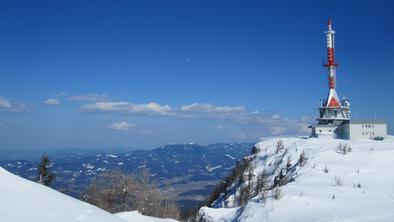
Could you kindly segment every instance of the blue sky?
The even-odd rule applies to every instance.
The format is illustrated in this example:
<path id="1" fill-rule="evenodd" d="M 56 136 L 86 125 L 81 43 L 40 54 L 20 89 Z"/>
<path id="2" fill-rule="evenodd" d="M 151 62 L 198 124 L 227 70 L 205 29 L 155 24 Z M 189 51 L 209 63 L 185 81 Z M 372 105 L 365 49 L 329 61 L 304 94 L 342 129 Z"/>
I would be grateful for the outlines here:
<path id="1" fill-rule="evenodd" d="M 261 136 L 306 134 L 306 124 L 311 123 L 317 114 L 315 109 L 319 100 L 327 95 L 326 71 L 322 66 L 322 59 L 325 54 L 325 38 L 326 20 L 331 15 L 336 33 L 336 59 L 339 64 L 337 72 L 339 96 L 347 96 L 351 102 L 353 118 L 386 119 L 389 124 L 389 132 L 393 133 L 394 83 L 394 41 L 394 4 L 390 1 L 333 1 L 115 1 L 11 1 L 0 1 L 0 149 L 26 149 L 71 147 L 82 148 L 126 146 L 144 148 L 151 148 L 167 143 L 199 143 L 256 141 Z"/>

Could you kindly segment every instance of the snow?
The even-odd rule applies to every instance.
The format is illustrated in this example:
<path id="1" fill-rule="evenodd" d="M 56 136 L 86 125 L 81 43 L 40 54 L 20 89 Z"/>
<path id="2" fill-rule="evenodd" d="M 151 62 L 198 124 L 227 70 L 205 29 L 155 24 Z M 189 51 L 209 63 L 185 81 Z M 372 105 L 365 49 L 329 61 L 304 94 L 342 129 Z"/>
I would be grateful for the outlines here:
<path id="1" fill-rule="evenodd" d="M 109 154 L 105 156 L 112 158 L 117 158 L 118 156 L 117 155 Z"/>
<path id="2" fill-rule="evenodd" d="M 129 212 L 124 212 L 116 213 L 115 215 L 127 222 L 177 222 L 176 220 L 170 219 L 164 219 L 147 216 L 143 215 L 137 211 L 133 211 Z"/>
<path id="3" fill-rule="evenodd" d="M 218 169 L 222 167 L 222 165 L 219 165 L 211 168 L 207 166 L 206 167 L 206 168 L 208 172 L 212 172 L 213 170 Z"/>
<path id="4" fill-rule="evenodd" d="M 301 221 L 346 221 L 350 222 L 369 221 L 394 221 L 394 137 L 388 136 L 384 141 L 362 140 L 339 140 L 328 138 L 312 138 L 308 139 L 296 138 L 280 138 L 284 143 L 287 155 L 291 156 L 292 162 L 297 161 L 300 154 L 303 150 L 308 158 L 307 165 L 298 167 L 294 175 L 296 180 L 280 187 L 282 196 L 278 201 L 270 197 L 264 202 L 259 196 L 255 196 L 242 206 L 237 206 L 233 199 L 238 195 L 236 191 L 224 199 L 218 199 L 215 208 L 202 207 L 198 214 L 207 221 L 246 221 L 250 222 L 275 221 L 290 221 L 294 222 Z M 254 175 L 258 175 L 264 170 L 276 170 L 272 167 L 275 160 L 284 152 L 274 153 L 275 146 L 279 138 L 274 138 L 257 143 L 260 152 L 251 156 Z M 352 151 L 345 154 L 338 152 L 339 144 L 346 145 L 351 145 Z M 335 178 L 339 178 L 343 181 L 343 185 L 336 185 Z M 323 172 L 326 165 L 328 169 L 328 173 Z"/>
<path id="5" fill-rule="evenodd" d="M 84 163 L 81 165 L 85 168 L 89 169 L 90 170 L 94 169 L 94 166 L 90 164 L 86 164 Z"/>
<path id="6" fill-rule="evenodd" d="M 140 215 L 138 212 L 127 212 L 116 214 L 111 214 L 94 206 L 63 194 L 50 188 L 22 178 L 12 174 L 0 167 L 0 221 L 9 222 L 61 222 L 132 222 L 175 222 L 175 220 L 167 219 L 162 219 Z"/>
<path id="7" fill-rule="evenodd" d="M 0 167 L 0 209 L 1 221 L 14 222 L 23 222 L 27 221 L 34 222 L 51 222 L 55 221 L 60 222 L 86 221 L 105 222 L 122 222 L 122 220 L 96 207 L 60 193 L 50 188 L 22 178 L 12 174 Z"/>
<path id="8" fill-rule="evenodd" d="M 225 156 L 229 157 L 229 158 L 234 160 L 237 159 L 228 154 L 225 154 Z"/>

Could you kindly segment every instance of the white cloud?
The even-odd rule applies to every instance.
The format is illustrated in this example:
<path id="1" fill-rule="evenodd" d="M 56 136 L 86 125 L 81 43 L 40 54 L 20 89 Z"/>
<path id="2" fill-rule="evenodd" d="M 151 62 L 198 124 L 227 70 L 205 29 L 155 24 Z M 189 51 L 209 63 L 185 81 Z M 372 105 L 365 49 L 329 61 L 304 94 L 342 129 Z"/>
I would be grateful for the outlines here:
<path id="1" fill-rule="evenodd" d="M 0 109 L 9 109 L 13 107 L 10 101 L 7 99 L 3 97 L 0 97 Z"/>
<path id="2" fill-rule="evenodd" d="M 45 104 L 52 105 L 59 105 L 60 103 L 61 102 L 57 99 L 53 98 L 49 98 L 45 101 L 44 102 Z"/>
<path id="3" fill-rule="evenodd" d="M 311 133 L 311 129 L 308 128 L 309 124 L 310 125 L 312 124 L 301 123 L 299 124 L 298 125 L 298 133 L 304 135 L 309 135 Z"/>
<path id="4" fill-rule="evenodd" d="M 89 93 L 91 94 L 78 95 L 72 96 L 68 98 L 69 100 L 80 101 L 102 101 L 109 100 L 110 98 L 110 97 L 104 94 L 100 95 L 101 94 L 95 94 Z"/>
<path id="5" fill-rule="evenodd" d="M 246 109 L 242 106 L 218 106 L 208 103 L 192 103 L 194 104 L 187 105 L 183 105 L 180 110 L 183 112 L 196 113 L 238 113 L 246 111 L 244 110 Z"/>
<path id="6" fill-rule="evenodd" d="M 181 118 L 194 118 L 213 119 L 234 120 L 239 119 L 245 112 L 245 108 L 242 106 L 220 106 L 209 103 L 193 103 L 193 104 L 181 106 L 177 112 L 177 116 Z"/>
<path id="7" fill-rule="evenodd" d="M 4 97 L 0 97 L 0 110 L 6 111 L 17 112 L 27 112 L 31 110 L 31 107 L 28 105 L 24 103 L 9 99 Z"/>
<path id="8" fill-rule="evenodd" d="M 270 133 L 275 136 L 277 136 L 281 135 L 289 129 L 287 128 L 278 126 L 274 126 L 270 128 Z"/>
<path id="9" fill-rule="evenodd" d="M 311 116 L 302 116 L 301 119 L 302 122 L 311 122 L 315 120 L 315 118 Z"/>
<path id="10" fill-rule="evenodd" d="M 55 97 L 62 97 L 67 95 L 68 93 L 64 91 L 60 92 L 59 92 L 55 94 Z"/>
<path id="11" fill-rule="evenodd" d="M 117 112 L 129 114 L 153 115 L 171 115 L 173 110 L 170 106 L 166 105 L 162 105 L 153 102 L 145 104 L 134 104 L 126 102 L 96 102 L 96 103 L 84 105 L 82 108 L 83 111 L 96 112 Z"/>
<path id="12" fill-rule="evenodd" d="M 125 121 L 122 122 L 114 123 L 108 127 L 115 130 L 128 130 L 133 127 L 137 125 L 130 123 L 128 123 Z"/>
<path id="13" fill-rule="evenodd" d="M 280 119 L 280 115 L 276 114 L 275 114 L 271 116 L 273 117 L 271 118 L 276 119 Z"/>
<path id="14" fill-rule="evenodd" d="M 215 127 L 219 130 L 227 129 L 229 125 L 234 124 L 238 127 L 250 133 L 254 133 L 272 135 L 293 135 L 308 134 L 307 124 L 312 120 L 306 116 L 299 119 L 287 119 L 282 117 L 276 113 L 254 111 L 254 112 L 247 111 L 244 106 L 222 106 L 209 103 L 194 103 L 186 105 L 182 105 L 174 109 L 167 105 L 161 105 L 154 102 L 143 104 L 135 104 L 127 102 L 112 102 L 101 101 L 93 103 L 87 104 L 81 107 L 81 110 L 87 112 L 96 112 L 113 113 L 137 115 L 158 116 L 168 116 L 173 118 L 190 119 L 202 119 L 216 121 L 217 126 Z"/>

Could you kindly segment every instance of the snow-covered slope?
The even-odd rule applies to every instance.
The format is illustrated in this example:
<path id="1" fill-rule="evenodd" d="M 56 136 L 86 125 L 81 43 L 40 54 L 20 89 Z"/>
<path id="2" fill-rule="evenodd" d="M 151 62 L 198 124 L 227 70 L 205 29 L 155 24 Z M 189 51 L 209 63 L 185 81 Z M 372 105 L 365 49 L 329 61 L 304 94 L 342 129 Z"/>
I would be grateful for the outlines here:
<path id="1" fill-rule="evenodd" d="M 338 140 L 326 138 L 311 138 L 307 139 L 297 138 L 282 138 L 284 149 L 276 153 L 276 146 L 279 138 L 262 141 L 255 146 L 260 150 L 257 154 L 250 156 L 253 176 L 252 183 L 256 183 L 255 179 L 264 169 L 271 174 L 271 182 L 274 175 L 282 169 L 286 168 L 288 155 L 291 163 L 289 178 L 290 182 L 280 187 L 281 196 L 277 201 L 274 197 L 275 188 L 265 194 L 266 198 L 262 198 L 262 194 L 256 195 L 240 207 L 236 200 L 242 187 L 247 186 L 246 182 L 233 184 L 227 195 L 220 198 L 214 203 L 214 208 L 204 207 L 200 209 L 198 217 L 203 221 L 249 221 L 253 222 L 272 221 L 350 221 L 394 221 L 394 137 L 390 136 L 383 141 L 362 140 L 354 141 Z M 303 150 L 308 160 L 304 166 L 297 164 L 300 154 Z M 351 152 L 344 154 L 338 151 L 339 144 L 351 147 Z"/>
<path id="2" fill-rule="evenodd" d="M 157 218 L 144 216 L 136 212 L 127 212 L 114 215 L 100 209 L 94 206 L 65 195 L 45 186 L 33 182 L 12 174 L 0 167 L 0 222 L 79 222 L 83 221 L 90 222 L 152 222 L 169 222 L 175 220 Z"/>
<path id="3" fill-rule="evenodd" d="M 0 221 L 11 222 L 55 222 L 78 222 L 83 221 L 106 222 L 124 222 L 123 220 L 96 207 L 65 195 L 45 186 L 40 185 L 12 174 L 0 167 Z"/>

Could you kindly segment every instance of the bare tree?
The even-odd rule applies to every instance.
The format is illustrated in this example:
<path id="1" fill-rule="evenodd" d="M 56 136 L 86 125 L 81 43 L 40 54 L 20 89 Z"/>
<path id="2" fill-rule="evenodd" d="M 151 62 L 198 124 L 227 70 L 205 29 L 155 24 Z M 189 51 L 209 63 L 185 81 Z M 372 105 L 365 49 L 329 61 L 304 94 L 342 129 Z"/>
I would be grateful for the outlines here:
<path id="1" fill-rule="evenodd" d="M 174 198 L 161 190 L 151 181 L 149 171 L 145 169 L 139 173 L 137 177 L 117 171 L 112 171 L 99 176 L 93 179 L 83 198 L 86 201 L 112 213 L 123 211 L 137 210 L 141 213 L 146 215 L 165 218 L 166 217 L 178 219 L 180 214 L 180 210 L 176 204 Z"/>
<path id="2" fill-rule="evenodd" d="M 257 178 L 257 180 L 255 188 L 257 194 L 259 194 L 268 190 L 269 190 L 270 186 L 270 178 L 269 173 L 268 175 L 264 169 L 263 171 Z"/>
<path id="3" fill-rule="evenodd" d="M 282 140 L 280 140 L 277 142 L 276 149 L 276 153 L 280 153 L 278 152 L 281 151 L 284 149 L 284 144 Z"/>
<path id="4" fill-rule="evenodd" d="M 252 168 L 249 168 L 247 178 L 248 176 L 248 186 L 247 184 L 248 190 L 248 196 L 251 197 L 253 196 L 253 185 L 252 181 L 254 174 L 253 176 L 253 172 Z"/>
<path id="5" fill-rule="evenodd" d="M 288 171 L 292 165 L 291 162 L 291 156 L 289 156 L 291 155 L 287 156 L 287 160 L 286 167 Z"/>
<path id="6" fill-rule="evenodd" d="M 340 176 L 336 176 L 334 177 L 335 185 L 338 186 L 343 186 L 344 184 L 343 180 Z"/>
<path id="7" fill-rule="evenodd" d="M 112 213 L 117 212 L 130 210 L 135 209 L 135 201 L 136 199 L 135 192 L 139 187 L 133 177 L 129 174 L 125 174 L 119 171 L 110 171 L 112 172 L 105 173 L 93 179 L 84 196 L 84 200 L 99 207 L 108 211 Z"/>
<path id="8" fill-rule="evenodd" d="M 282 197 L 282 193 L 280 188 L 278 187 L 277 187 L 274 192 L 274 197 L 277 201 L 278 200 Z"/>
<path id="9" fill-rule="evenodd" d="M 306 159 L 307 161 L 305 154 L 305 153 L 303 150 L 301 154 L 300 153 L 299 161 L 298 161 L 300 166 L 304 166 L 306 163 Z"/>
<path id="10" fill-rule="evenodd" d="M 329 171 L 329 170 L 325 164 L 325 167 L 323 171 L 325 172 L 323 173 L 328 173 Z"/>
<path id="11" fill-rule="evenodd" d="M 249 199 L 249 188 L 247 186 L 243 186 L 240 190 L 239 201 L 239 205 L 242 205 L 246 203 Z"/>
<path id="12" fill-rule="evenodd" d="M 224 197 L 228 194 L 229 190 L 228 190 L 231 185 L 236 182 L 239 184 L 243 184 L 245 181 L 244 174 L 246 171 L 250 166 L 251 159 L 249 158 L 243 158 L 243 160 L 241 161 L 237 161 L 236 165 L 230 173 L 230 174 L 225 177 L 216 185 L 214 189 L 210 195 L 208 199 L 208 205 L 212 206 L 212 205 L 218 198 L 222 196 Z"/>
<path id="13" fill-rule="evenodd" d="M 345 155 L 350 152 L 352 151 L 351 145 L 349 144 L 345 144 L 339 143 L 338 148 L 338 153 L 344 154 Z"/>

